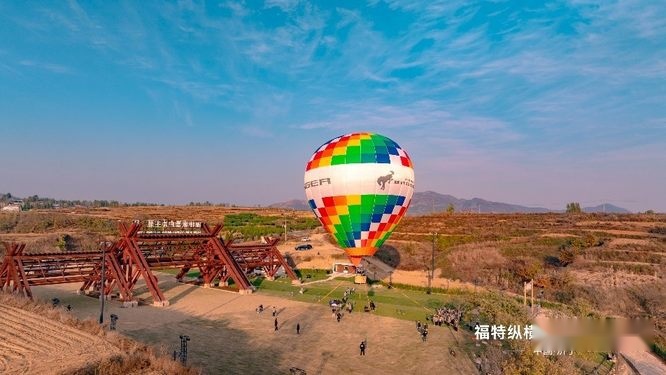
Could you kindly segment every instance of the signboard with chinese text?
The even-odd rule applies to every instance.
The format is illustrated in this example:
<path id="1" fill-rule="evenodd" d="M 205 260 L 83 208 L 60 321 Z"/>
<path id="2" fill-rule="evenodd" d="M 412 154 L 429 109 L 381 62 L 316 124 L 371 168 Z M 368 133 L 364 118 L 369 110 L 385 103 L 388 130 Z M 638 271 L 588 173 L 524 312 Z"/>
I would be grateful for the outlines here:
<path id="1" fill-rule="evenodd" d="M 149 220 L 141 221 L 135 220 L 136 223 L 143 223 L 142 230 L 138 233 L 148 233 L 155 234 L 153 233 L 172 234 L 196 234 L 201 233 L 202 221 L 184 220 L 151 219 Z"/>

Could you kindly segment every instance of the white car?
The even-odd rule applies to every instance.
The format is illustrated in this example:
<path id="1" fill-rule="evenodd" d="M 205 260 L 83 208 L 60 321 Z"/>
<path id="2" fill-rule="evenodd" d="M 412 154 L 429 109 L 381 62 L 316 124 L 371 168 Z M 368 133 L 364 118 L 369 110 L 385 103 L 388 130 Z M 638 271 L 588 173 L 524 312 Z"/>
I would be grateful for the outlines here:
<path id="1" fill-rule="evenodd" d="M 303 237 L 302 239 L 301 237 L 301 242 L 308 242 L 312 240 L 308 237 Z"/>

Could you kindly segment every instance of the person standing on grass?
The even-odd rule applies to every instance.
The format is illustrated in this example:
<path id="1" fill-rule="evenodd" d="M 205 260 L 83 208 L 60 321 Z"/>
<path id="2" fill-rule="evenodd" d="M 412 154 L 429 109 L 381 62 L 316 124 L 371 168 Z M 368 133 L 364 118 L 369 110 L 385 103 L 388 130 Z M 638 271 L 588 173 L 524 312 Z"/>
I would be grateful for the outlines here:
<path id="1" fill-rule="evenodd" d="M 297 323 L 296 330 L 298 336 L 300 333 L 300 323 Z"/>
<path id="2" fill-rule="evenodd" d="M 361 342 L 360 347 L 360 354 L 361 356 L 365 356 L 365 351 L 366 347 L 365 340 Z"/>
<path id="3" fill-rule="evenodd" d="M 277 331 L 278 331 L 278 320 L 279 319 L 275 318 L 274 323 L 274 330 Z"/>

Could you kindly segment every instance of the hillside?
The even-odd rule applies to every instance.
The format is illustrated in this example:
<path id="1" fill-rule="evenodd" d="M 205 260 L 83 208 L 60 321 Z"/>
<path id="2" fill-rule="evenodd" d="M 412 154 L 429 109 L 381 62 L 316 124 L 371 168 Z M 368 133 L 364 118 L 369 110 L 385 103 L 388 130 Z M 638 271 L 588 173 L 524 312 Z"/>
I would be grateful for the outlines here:
<path id="1" fill-rule="evenodd" d="M 105 374 L 114 375 L 139 373 L 166 374 L 197 374 L 195 370 L 183 367 L 166 356 L 157 356 L 152 348 L 102 327 L 92 320 L 80 320 L 65 311 L 63 307 L 57 307 L 29 300 L 23 297 L 0 293 L 0 338 L 0 374 Z"/>
<path id="2" fill-rule="evenodd" d="M 490 201 L 481 198 L 463 199 L 446 194 L 442 194 L 431 191 L 424 192 L 415 192 L 407 215 L 421 215 L 435 213 L 444 211 L 452 204 L 456 212 L 499 213 L 534 213 L 563 212 L 560 210 L 553 210 L 541 207 L 531 207 L 515 204 Z M 306 200 L 293 199 L 288 201 L 272 204 L 268 207 L 299 210 L 310 210 Z M 584 212 L 592 213 L 596 212 L 617 213 L 631 213 L 628 210 L 611 204 L 606 203 L 596 206 L 583 208 Z"/>
<path id="3" fill-rule="evenodd" d="M 295 199 L 287 201 L 275 203 L 268 206 L 271 208 L 292 209 L 295 210 L 310 210 L 310 208 L 306 200 L 302 200 Z"/>

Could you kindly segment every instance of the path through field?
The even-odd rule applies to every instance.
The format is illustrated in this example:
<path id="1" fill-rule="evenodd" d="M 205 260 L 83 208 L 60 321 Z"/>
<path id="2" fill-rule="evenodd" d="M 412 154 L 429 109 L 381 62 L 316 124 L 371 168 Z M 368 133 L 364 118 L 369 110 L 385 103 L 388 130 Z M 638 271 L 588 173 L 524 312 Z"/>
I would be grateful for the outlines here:
<path id="1" fill-rule="evenodd" d="M 620 340 L 619 347 L 619 352 L 630 365 L 636 371 L 641 375 L 661 375 L 666 374 L 666 365 L 650 352 L 647 346 L 639 336 L 625 336 Z"/>
<path id="2" fill-rule="evenodd" d="M 0 305 L 0 374 L 52 374 L 79 368 L 119 352 L 117 349 L 102 339 L 63 324 L 11 306 Z"/>

